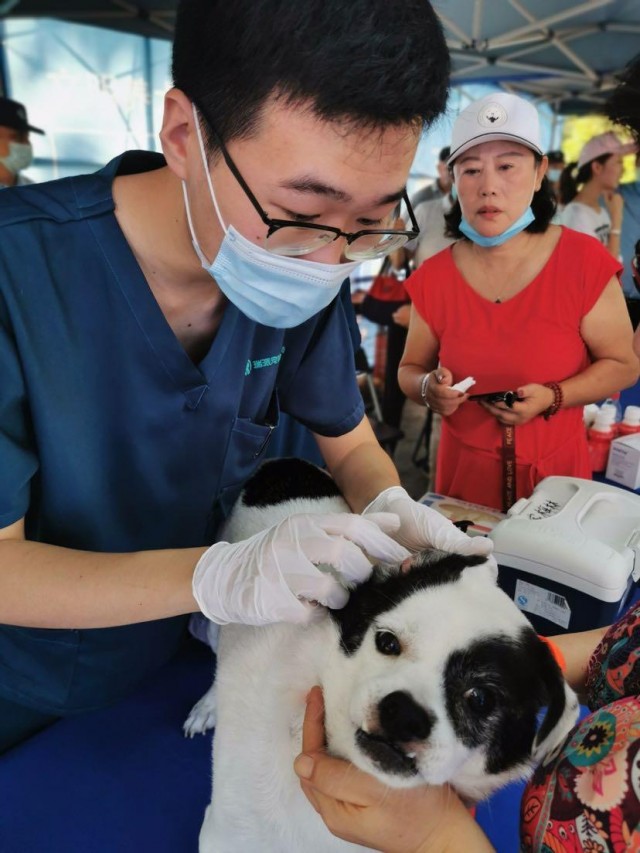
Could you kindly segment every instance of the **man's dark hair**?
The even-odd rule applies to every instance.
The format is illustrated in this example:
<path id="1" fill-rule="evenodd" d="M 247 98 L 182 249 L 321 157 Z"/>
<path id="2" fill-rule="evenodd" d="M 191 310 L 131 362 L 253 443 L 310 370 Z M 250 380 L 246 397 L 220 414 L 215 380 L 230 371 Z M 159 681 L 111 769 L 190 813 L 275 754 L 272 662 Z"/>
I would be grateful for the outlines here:
<path id="1" fill-rule="evenodd" d="M 446 146 L 441 149 L 439 153 L 439 162 L 446 162 L 450 155 L 450 146 Z"/>
<path id="2" fill-rule="evenodd" d="M 557 206 L 556 200 L 546 175 L 542 180 L 540 189 L 534 193 L 531 206 L 535 218 L 524 231 L 531 233 L 544 233 L 547 229 L 556 212 Z M 462 217 L 462 213 L 459 201 L 457 200 L 445 218 L 445 235 L 455 239 L 466 238 L 459 228 Z M 532 151 L 537 165 L 541 162 L 542 158 L 538 153 Z"/>
<path id="3" fill-rule="evenodd" d="M 640 140 L 640 52 L 626 67 L 619 78 L 619 83 L 607 100 L 605 111 L 607 116 L 615 123 L 627 127 L 632 133 L 636 140 Z"/>
<path id="4" fill-rule="evenodd" d="M 441 26 L 428 0 L 227 0 L 181 0 L 177 9 L 172 65 L 173 83 L 193 101 L 224 142 L 252 135 L 261 117 L 262 107 L 271 95 L 291 104 L 309 102 L 314 113 L 323 120 L 348 120 L 356 127 L 380 128 L 408 123 L 426 126 L 443 112 L 448 94 L 449 58 Z M 211 149 L 218 147 L 205 127 Z"/>

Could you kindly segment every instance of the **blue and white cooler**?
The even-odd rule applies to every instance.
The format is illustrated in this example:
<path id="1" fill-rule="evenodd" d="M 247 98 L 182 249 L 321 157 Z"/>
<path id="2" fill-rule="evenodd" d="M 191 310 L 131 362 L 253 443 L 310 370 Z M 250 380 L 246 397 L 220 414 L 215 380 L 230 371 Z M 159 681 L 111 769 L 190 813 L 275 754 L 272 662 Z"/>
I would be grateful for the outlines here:
<path id="1" fill-rule="evenodd" d="M 640 576 L 640 496 L 617 487 L 577 478 L 555 476 L 546 478 L 538 484 L 530 498 L 520 499 L 488 535 L 494 541 L 494 551 L 499 567 L 499 584 L 525 613 L 539 633 L 549 635 L 590 629 L 612 623 L 633 600 L 637 580 Z"/>

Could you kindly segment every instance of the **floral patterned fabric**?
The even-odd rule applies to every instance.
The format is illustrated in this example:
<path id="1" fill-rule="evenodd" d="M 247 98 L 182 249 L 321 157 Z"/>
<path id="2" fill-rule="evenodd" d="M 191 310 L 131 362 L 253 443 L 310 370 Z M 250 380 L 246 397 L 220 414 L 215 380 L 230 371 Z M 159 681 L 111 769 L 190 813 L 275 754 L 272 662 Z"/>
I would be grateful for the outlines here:
<path id="1" fill-rule="evenodd" d="M 521 811 L 521 853 L 617 853 L 640 850 L 640 605 L 636 604 L 606 634 L 593 654 L 588 666 L 587 687 L 588 706 L 593 711 L 579 723 L 562 746 L 539 767 L 525 790 Z"/>

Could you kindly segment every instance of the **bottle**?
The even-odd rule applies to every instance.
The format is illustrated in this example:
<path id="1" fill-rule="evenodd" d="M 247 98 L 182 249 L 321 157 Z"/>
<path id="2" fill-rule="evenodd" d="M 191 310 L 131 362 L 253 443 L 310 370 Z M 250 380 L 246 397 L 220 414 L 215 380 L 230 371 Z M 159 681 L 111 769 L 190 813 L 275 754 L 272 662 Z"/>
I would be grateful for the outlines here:
<path id="1" fill-rule="evenodd" d="M 611 413 L 612 420 L 615 422 L 620 422 L 622 418 L 622 408 L 620 403 L 619 394 L 618 394 L 605 400 L 600 407 L 601 411 L 607 411 Z"/>
<path id="2" fill-rule="evenodd" d="M 616 431 L 609 412 L 605 411 L 603 412 L 601 407 L 592 426 L 587 431 L 587 440 L 591 462 L 591 466 L 593 473 L 601 473 L 605 471 L 607 465 L 611 442 L 615 437 Z"/>
<path id="3" fill-rule="evenodd" d="M 628 435 L 640 432 L 640 406 L 629 405 L 625 408 L 623 420 L 621 422 L 618 426 L 618 436 Z"/>
<path id="4" fill-rule="evenodd" d="M 593 425 L 596 416 L 599 411 L 599 406 L 594 403 L 583 406 L 583 419 L 585 426 L 587 429 Z"/>

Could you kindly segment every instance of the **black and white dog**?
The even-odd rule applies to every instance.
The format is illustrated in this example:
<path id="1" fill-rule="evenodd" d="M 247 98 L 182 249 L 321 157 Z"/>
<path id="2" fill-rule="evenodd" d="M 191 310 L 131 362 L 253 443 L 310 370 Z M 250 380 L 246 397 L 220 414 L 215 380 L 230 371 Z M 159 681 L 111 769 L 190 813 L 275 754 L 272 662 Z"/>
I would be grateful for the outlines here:
<path id="1" fill-rule="evenodd" d="M 479 801 L 507 782 L 528 775 L 536 763 L 563 741 L 578 716 L 578 703 L 551 654 L 513 602 L 497 587 L 495 571 L 485 558 L 425 550 L 401 567 L 375 567 L 370 579 L 354 590 L 344 609 L 326 613 L 308 625 L 226 626 L 220 632 L 215 686 L 193 710 L 184 728 L 191 735 L 215 723 L 213 796 L 200 835 L 200 853 L 301 853 L 364 850 L 332 836 L 303 794 L 291 765 L 301 746 L 301 728 L 306 694 L 315 683 L 323 686 L 328 749 L 395 788 L 448 782 L 468 801 Z M 325 472 L 298 459 L 268 461 L 247 484 L 227 523 L 223 538 L 234 541 L 247 537 L 293 513 L 349 511 L 332 480 Z M 542 708 L 548 708 L 540 725 L 536 722 Z"/>

